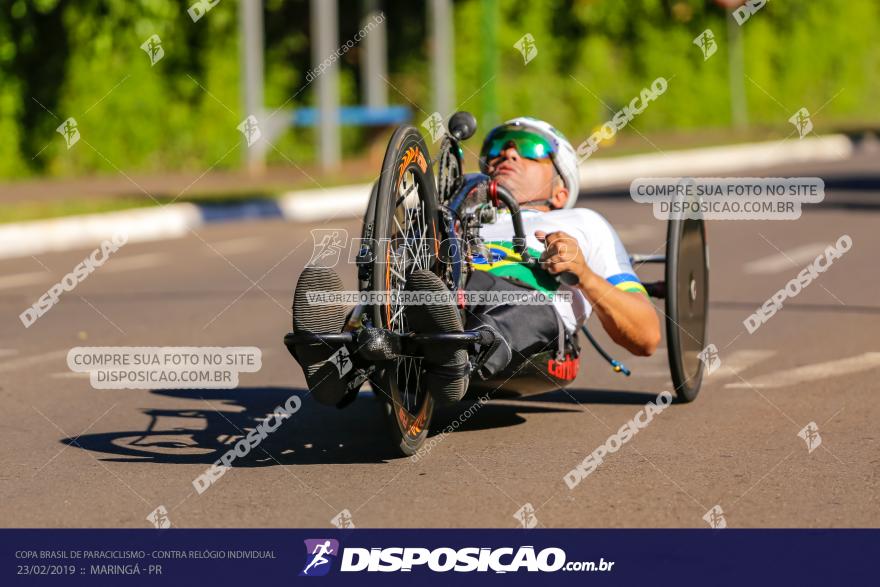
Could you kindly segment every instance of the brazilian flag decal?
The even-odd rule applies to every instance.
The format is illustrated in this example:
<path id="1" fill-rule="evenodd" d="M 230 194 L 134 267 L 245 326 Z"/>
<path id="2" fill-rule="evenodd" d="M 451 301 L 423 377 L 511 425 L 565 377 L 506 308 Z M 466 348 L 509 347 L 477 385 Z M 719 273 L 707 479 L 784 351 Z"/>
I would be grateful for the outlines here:
<path id="1" fill-rule="evenodd" d="M 559 285 L 554 276 L 537 266 L 532 266 L 524 264 L 520 255 L 515 252 L 511 241 L 486 241 L 485 244 L 491 258 L 487 260 L 482 254 L 475 254 L 472 259 L 472 264 L 475 269 L 488 272 L 496 276 L 516 280 L 534 289 L 550 295 L 558 289 Z M 531 257 L 537 259 L 542 252 L 529 247 L 527 251 Z"/>
<path id="2" fill-rule="evenodd" d="M 636 275 L 627 273 L 620 273 L 622 274 L 613 275 L 607 278 L 607 281 L 620 290 L 639 293 L 649 296 L 647 292 Z"/>

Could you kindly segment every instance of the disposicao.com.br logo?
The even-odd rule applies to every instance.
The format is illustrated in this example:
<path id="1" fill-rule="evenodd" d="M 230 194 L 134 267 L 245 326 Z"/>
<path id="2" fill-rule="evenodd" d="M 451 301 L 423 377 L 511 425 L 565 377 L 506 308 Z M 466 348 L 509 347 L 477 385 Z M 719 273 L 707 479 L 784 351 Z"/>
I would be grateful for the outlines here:
<path id="1" fill-rule="evenodd" d="M 457 548 L 443 547 L 431 549 L 419 547 L 389 547 L 379 548 L 345 547 L 341 553 L 340 572 L 408 572 L 421 569 L 437 572 L 483 572 L 508 573 L 521 571 L 534 572 L 578 571 L 611 571 L 615 563 L 602 558 L 598 561 L 567 561 L 566 553 L 562 548 L 550 547 L 538 551 L 532 546 L 490 548 L 486 547 L 473 547 Z M 301 576 L 315 576 L 327 574 L 332 566 L 329 557 L 336 558 L 339 547 L 337 541 L 328 539 L 305 540 L 308 554 Z"/>
<path id="2" fill-rule="evenodd" d="M 339 552 L 339 544 L 337 540 L 333 539 L 304 539 L 307 554 L 306 563 L 299 576 L 322 576 L 327 575 L 331 568 L 332 564 Z"/>

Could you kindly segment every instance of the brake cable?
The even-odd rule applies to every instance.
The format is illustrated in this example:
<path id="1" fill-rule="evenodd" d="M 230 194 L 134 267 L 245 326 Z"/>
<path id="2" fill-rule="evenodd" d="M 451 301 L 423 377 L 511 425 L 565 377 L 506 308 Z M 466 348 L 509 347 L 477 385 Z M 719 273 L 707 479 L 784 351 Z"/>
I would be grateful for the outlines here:
<path id="1" fill-rule="evenodd" d="M 626 376 L 631 376 L 631 371 L 625 367 L 622 363 L 616 360 L 601 347 L 598 342 L 587 329 L 586 324 L 582 324 L 581 328 L 583 332 L 596 351 L 610 364 L 615 372 L 622 373 Z"/>

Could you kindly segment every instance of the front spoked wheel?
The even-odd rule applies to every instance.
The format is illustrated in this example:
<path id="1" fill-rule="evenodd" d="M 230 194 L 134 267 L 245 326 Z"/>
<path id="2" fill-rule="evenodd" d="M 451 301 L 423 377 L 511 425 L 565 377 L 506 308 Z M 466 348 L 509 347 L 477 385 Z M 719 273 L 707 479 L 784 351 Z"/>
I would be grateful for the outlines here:
<path id="1" fill-rule="evenodd" d="M 401 127 L 393 134 L 386 153 L 377 192 L 374 240 L 374 259 L 371 291 L 384 293 L 386 303 L 373 305 L 373 317 L 375 325 L 400 333 L 407 333 L 405 306 L 393 297 L 404 290 L 407 277 L 413 270 L 424 269 L 437 272 L 439 243 L 436 187 L 426 146 L 419 132 L 414 127 Z M 401 453 L 408 456 L 416 453 L 427 437 L 434 404 L 422 375 L 422 357 L 401 356 L 387 364 L 375 382 L 379 388 L 375 390 L 386 400 L 384 406 L 389 422 L 394 443 Z"/>

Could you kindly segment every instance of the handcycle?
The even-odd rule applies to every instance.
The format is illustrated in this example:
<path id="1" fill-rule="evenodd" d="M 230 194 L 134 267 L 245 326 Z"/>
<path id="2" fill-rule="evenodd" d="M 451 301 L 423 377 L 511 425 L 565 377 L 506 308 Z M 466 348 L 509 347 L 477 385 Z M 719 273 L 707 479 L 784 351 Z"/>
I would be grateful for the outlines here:
<path id="1" fill-rule="evenodd" d="M 296 345 L 342 344 L 359 364 L 337 406 L 342 409 L 357 398 L 361 385 L 368 380 L 383 408 L 395 446 L 402 455 L 414 455 L 427 439 L 436 401 L 419 376 L 423 359 L 433 345 L 459 345 L 468 350 L 471 373 L 475 372 L 499 342 L 489 330 L 466 330 L 462 332 L 412 332 L 407 326 L 403 309 L 398 303 L 408 275 L 415 269 L 427 269 L 438 275 L 452 294 L 463 291 L 473 269 L 470 261 L 480 250 L 479 228 L 505 207 L 510 213 L 514 232 L 511 239 L 518 263 L 538 263 L 528 254 L 520 209 L 512 193 L 483 173 L 464 173 L 462 143 L 476 132 L 476 119 L 468 112 L 458 112 L 450 118 L 437 160 L 431 158 L 421 133 L 413 126 L 398 126 L 388 143 L 379 180 L 374 183 L 363 220 L 360 247 L 355 259 L 359 291 L 382 294 L 383 303 L 359 304 L 351 311 L 341 332 L 289 332 L 283 341 L 294 358 Z M 633 255 L 629 258 L 635 268 L 645 264 L 665 264 L 665 279 L 643 284 L 651 297 L 665 300 L 665 327 L 670 373 L 677 401 L 692 402 L 701 388 L 704 364 L 700 356 L 706 341 L 709 265 L 705 226 L 701 218 L 672 218 L 667 223 L 666 254 Z M 498 392 L 526 396 L 554 391 L 570 385 L 580 369 L 581 343 L 578 334 L 558 338 L 556 347 L 527 357 L 512 376 L 503 373 L 484 381 L 471 376 L 468 394 Z M 606 352 L 584 325 L 580 331 L 614 370 L 629 376 L 630 371 Z M 573 276 L 564 273 L 557 277 L 562 283 L 575 284 Z"/>

